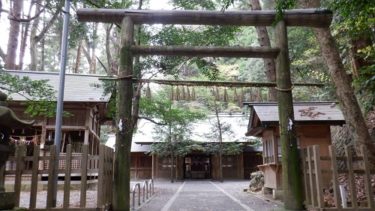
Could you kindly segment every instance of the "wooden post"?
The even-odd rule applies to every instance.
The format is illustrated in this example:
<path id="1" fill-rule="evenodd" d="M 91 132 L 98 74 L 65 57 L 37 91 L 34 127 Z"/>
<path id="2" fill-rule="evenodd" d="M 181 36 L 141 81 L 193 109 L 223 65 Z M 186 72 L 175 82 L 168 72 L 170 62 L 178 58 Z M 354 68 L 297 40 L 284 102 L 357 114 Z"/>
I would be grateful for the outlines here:
<path id="1" fill-rule="evenodd" d="M 152 170 L 151 174 L 152 174 L 151 178 L 154 179 L 155 179 L 155 175 L 156 165 L 155 166 L 156 162 L 155 163 L 156 159 L 155 161 L 155 156 L 156 155 L 152 154 L 152 167 L 151 172 Z"/>
<path id="2" fill-rule="evenodd" d="M 341 200 L 339 194 L 340 194 L 339 192 L 338 173 L 338 169 L 335 150 L 331 144 L 329 147 L 329 151 L 331 159 L 332 180 L 333 186 L 334 196 L 334 200 L 336 208 L 340 209 L 342 208 L 341 204 Z"/>
<path id="3" fill-rule="evenodd" d="M 55 178 L 53 175 L 55 175 L 53 165 L 55 165 L 57 157 L 56 158 L 56 153 L 59 153 L 59 149 L 57 149 L 56 145 L 51 145 L 50 148 L 50 157 L 48 165 L 48 180 L 47 195 L 46 208 L 48 209 L 54 207 L 56 204 L 56 198 L 54 197 L 55 193 L 53 192 L 57 191 L 57 186 L 58 184 L 55 180 L 54 182 Z M 60 166 L 56 166 L 56 179 L 58 179 L 58 167 Z"/>
<path id="4" fill-rule="evenodd" d="M 284 195 L 285 209 L 299 210 L 303 209 L 303 191 L 301 173 L 296 137 L 294 121 L 294 117 L 292 93 L 292 86 L 290 74 L 290 68 L 288 50 L 287 29 L 284 21 L 282 20 L 276 24 L 276 39 L 277 47 L 281 50 L 277 60 L 276 76 L 278 93 L 277 93 L 279 112 L 280 137 L 282 152 L 282 176 Z"/>
<path id="5" fill-rule="evenodd" d="M 31 209 L 35 209 L 36 207 L 37 190 L 38 184 L 38 176 L 39 158 L 40 147 L 39 145 L 35 145 L 33 151 L 32 170 L 31 188 L 29 189 L 31 190 L 30 195 L 30 203 L 29 208 Z"/>
<path id="6" fill-rule="evenodd" d="M 307 205 L 311 204 L 311 202 L 310 197 L 311 199 L 309 185 L 307 174 L 306 161 L 307 163 L 306 155 L 307 157 L 307 150 L 305 149 L 300 149 L 300 154 L 302 166 L 302 169 L 304 181 L 304 188 L 305 194 L 304 192 L 305 204 Z"/>
<path id="7" fill-rule="evenodd" d="M 308 147 L 307 149 L 307 153 L 308 169 L 310 189 L 311 202 L 310 200 L 312 206 L 315 207 L 317 203 L 316 191 L 316 186 L 314 184 L 313 166 L 312 157 L 313 152 L 312 151 L 312 147 Z"/>
<path id="8" fill-rule="evenodd" d="M 365 147 L 365 145 L 361 145 L 360 148 L 363 157 L 364 169 L 364 180 L 365 184 L 366 196 L 368 204 L 368 206 L 372 211 L 375 207 L 374 198 L 373 189 L 372 191 L 371 176 L 370 172 L 371 170 L 370 165 L 368 157 L 368 152 Z"/>
<path id="9" fill-rule="evenodd" d="M 104 145 L 100 145 L 99 148 L 99 157 L 98 176 L 98 182 L 97 201 L 97 207 L 100 208 L 104 205 L 105 205 L 105 201 L 104 199 L 105 195 L 104 186 L 105 170 L 105 150 L 106 150 Z"/>
<path id="10" fill-rule="evenodd" d="M 319 145 L 315 145 L 314 144 L 313 149 L 314 168 L 315 174 L 316 183 L 317 189 L 316 187 L 317 192 L 318 208 L 324 208 L 323 191 L 322 178 L 321 173 L 320 154 L 320 150 Z"/>
<path id="11" fill-rule="evenodd" d="M 64 191 L 64 195 L 63 208 L 65 209 L 69 207 L 70 197 L 70 192 L 71 176 L 72 150 L 72 145 L 70 144 L 68 144 L 66 150 L 66 155 L 65 162 L 66 160 L 65 167 L 65 172 Z"/>
<path id="12" fill-rule="evenodd" d="M 80 193 L 80 208 L 85 208 L 86 206 L 86 201 L 87 183 L 87 170 L 88 158 L 89 146 L 87 145 L 83 145 L 82 159 L 81 162 L 81 188 Z"/>
<path id="13" fill-rule="evenodd" d="M 133 43 L 134 25 L 130 17 L 125 17 L 122 22 L 121 28 L 121 43 L 122 45 L 120 55 L 120 60 L 119 77 L 122 79 L 118 81 L 117 108 L 117 122 L 116 143 L 113 190 L 113 206 L 114 210 L 130 210 L 130 153 L 133 132 L 132 115 L 132 99 L 133 93 L 132 76 L 133 72 L 132 55 L 130 51 L 130 48 Z"/>
<path id="14" fill-rule="evenodd" d="M 347 161 L 348 177 L 350 194 L 351 198 L 352 206 L 353 210 L 357 208 L 357 194 L 355 182 L 354 171 L 353 166 L 352 153 L 351 149 L 347 146 L 345 146 L 345 153 Z"/>
<path id="15" fill-rule="evenodd" d="M 16 206 L 19 207 L 20 197 L 21 188 L 22 178 L 22 173 L 24 169 L 24 159 L 26 148 L 25 144 L 20 146 L 17 146 L 15 156 L 16 163 L 15 182 L 14 191 L 16 195 L 15 202 Z"/>

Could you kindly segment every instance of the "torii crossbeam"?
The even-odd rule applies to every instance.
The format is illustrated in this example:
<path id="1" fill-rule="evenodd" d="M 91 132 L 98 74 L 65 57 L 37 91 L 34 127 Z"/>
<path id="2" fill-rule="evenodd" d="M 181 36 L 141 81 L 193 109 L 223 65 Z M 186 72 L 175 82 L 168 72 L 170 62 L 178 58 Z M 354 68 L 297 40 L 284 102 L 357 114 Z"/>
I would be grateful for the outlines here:
<path id="1" fill-rule="evenodd" d="M 272 26 L 275 22 L 277 12 L 273 10 L 247 11 L 207 11 L 185 10 L 174 10 L 170 11 L 164 10 L 138 10 L 116 9 L 95 9 L 86 8 L 77 10 L 77 16 L 79 21 L 115 23 L 120 23 L 124 17 L 130 17 L 134 24 L 177 24 L 200 25 L 220 25 L 243 26 Z M 323 27 L 328 27 L 331 23 L 332 17 L 332 13 L 330 10 L 322 9 L 296 9 L 294 10 L 285 10 L 283 18 L 287 26 Z"/>

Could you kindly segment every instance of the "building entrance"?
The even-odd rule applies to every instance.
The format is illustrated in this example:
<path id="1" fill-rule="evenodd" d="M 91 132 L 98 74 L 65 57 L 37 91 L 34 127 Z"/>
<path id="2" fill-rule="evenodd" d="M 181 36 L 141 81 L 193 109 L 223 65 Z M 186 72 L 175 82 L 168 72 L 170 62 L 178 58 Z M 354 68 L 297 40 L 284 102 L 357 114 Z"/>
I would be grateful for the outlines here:
<path id="1" fill-rule="evenodd" d="M 211 161 L 210 156 L 202 154 L 193 154 L 185 157 L 184 162 L 184 178 L 189 179 L 207 179 L 211 178 Z"/>

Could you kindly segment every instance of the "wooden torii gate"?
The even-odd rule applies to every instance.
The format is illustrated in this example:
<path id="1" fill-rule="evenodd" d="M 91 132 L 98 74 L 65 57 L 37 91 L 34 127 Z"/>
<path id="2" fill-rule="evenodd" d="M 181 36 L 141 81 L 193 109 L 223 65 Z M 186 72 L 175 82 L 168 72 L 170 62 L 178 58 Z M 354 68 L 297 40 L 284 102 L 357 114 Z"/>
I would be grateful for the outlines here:
<path id="1" fill-rule="evenodd" d="M 292 93 L 292 86 L 290 74 L 290 63 L 288 53 L 287 26 L 324 27 L 329 27 L 332 19 L 332 14 L 329 10 L 321 9 L 311 9 L 289 10 L 285 11 L 283 19 L 276 24 L 276 47 L 272 48 L 268 47 L 199 47 L 177 46 L 134 46 L 134 24 L 173 24 L 251 26 L 271 26 L 275 21 L 276 11 L 272 10 L 266 11 L 227 11 L 223 12 L 213 11 L 163 11 L 141 10 L 105 9 L 81 9 L 77 11 L 78 21 L 121 23 L 121 46 L 118 89 L 116 146 L 114 184 L 114 193 L 113 206 L 114 210 L 129 210 L 129 194 L 126 194 L 130 188 L 130 152 L 133 132 L 132 123 L 133 69 L 133 56 L 144 55 L 166 55 L 200 57 L 247 57 L 276 59 L 276 83 L 280 125 L 280 137 L 282 149 L 283 182 L 285 209 L 301 210 L 303 206 L 302 181 L 300 175 L 299 161 L 295 132 Z"/>

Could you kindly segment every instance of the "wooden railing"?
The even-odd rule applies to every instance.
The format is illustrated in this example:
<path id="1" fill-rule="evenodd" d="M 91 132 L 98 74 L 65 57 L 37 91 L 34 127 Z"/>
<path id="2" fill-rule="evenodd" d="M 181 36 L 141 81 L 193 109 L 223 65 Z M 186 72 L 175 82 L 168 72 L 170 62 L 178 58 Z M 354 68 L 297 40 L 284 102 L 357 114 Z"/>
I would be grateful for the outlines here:
<path id="1" fill-rule="evenodd" d="M 112 201 L 113 159 L 113 150 L 103 145 L 100 146 L 99 155 L 90 155 L 88 145 L 83 145 L 82 153 L 78 154 L 72 154 L 72 145 L 67 145 L 66 153 L 61 153 L 58 157 L 58 168 L 57 172 L 59 178 L 63 178 L 63 198 L 62 207 L 56 208 L 52 208 L 61 210 L 78 209 L 72 207 L 70 202 L 71 186 L 71 177 L 79 175 L 80 181 L 79 208 L 84 208 L 84 210 L 97 210 L 103 208 Z M 11 156 L 7 161 L 13 163 L 11 168 L 8 167 L 0 169 L 0 177 L 9 176 L 14 177 L 14 190 L 16 197 L 16 207 L 20 206 L 21 187 L 25 182 L 24 176 L 31 178 L 28 182 L 30 185 L 29 195 L 30 199 L 28 209 L 33 210 L 47 210 L 53 207 L 53 186 L 55 182 L 52 178 L 53 170 L 52 166 L 57 158 L 56 146 L 50 146 L 50 152 L 48 156 L 40 155 L 40 146 L 34 147 L 32 156 L 26 156 L 21 152 L 25 152 L 25 146 L 17 146 L 15 156 Z M 87 198 L 86 194 L 88 189 L 88 184 L 87 177 L 94 174 L 98 176 L 97 200 L 96 206 L 88 208 L 86 204 Z M 48 177 L 47 188 L 47 194 L 45 199 L 40 199 L 38 195 L 38 200 L 42 200 L 46 203 L 45 207 L 36 207 L 37 202 L 38 187 L 41 183 L 42 176 Z M 80 162 L 80 169 L 73 168 L 72 164 Z M 40 163 L 44 163 L 46 161 L 48 168 L 40 168 Z"/>
<path id="2" fill-rule="evenodd" d="M 361 210 L 366 211 L 375 210 L 375 206 L 373 190 L 371 183 L 371 173 L 375 173 L 370 169 L 370 165 L 365 148 L 361 145 L 359 155 L 353 155 L 352 150 L 348 147 L 345 148 L 345 156 L 337 156 L 335 151 L 332 146 L 329 146 L 329 156 L 321 156 L 318 144 L 300 150 L 302 165 L 302 171 L 304 179 L 305 203 L 306 207 L 316 210 Z M 364 194 L 361 198 L 363 199 L 362 201 L 358 200 L 358 179 L 364 182 L 362 187 Z M 330 204 L 325 201 L 328 198 L 333 198 L 333 203 Z M 345 164 L 340 170 L 338 167 L 338 162 Z M 328 168 L 324 168 L 323 162 L 329 163 Z M 329 181 L 328 186 L 322 185 L 326 183 L 327 177 Z"/>

